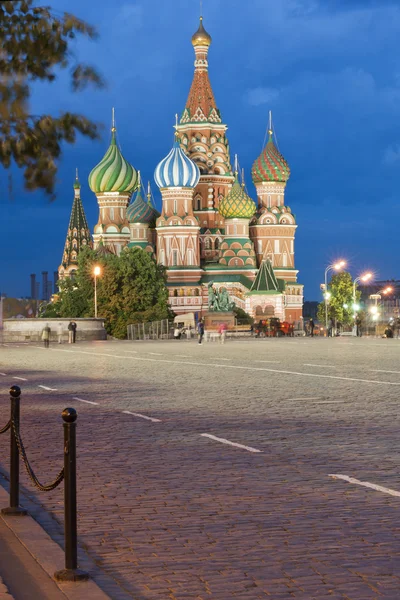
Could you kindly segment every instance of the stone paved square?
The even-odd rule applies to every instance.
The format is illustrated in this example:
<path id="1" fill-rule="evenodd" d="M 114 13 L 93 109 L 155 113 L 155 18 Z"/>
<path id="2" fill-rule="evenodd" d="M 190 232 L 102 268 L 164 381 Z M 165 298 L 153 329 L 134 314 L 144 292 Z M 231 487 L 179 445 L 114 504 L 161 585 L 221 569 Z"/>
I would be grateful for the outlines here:
<path id="1" fill-rule="evenodd" d="M 398 435 L 400 380 L 400 340 L 353 338 L 326 339 L 291 338 L 229 341 L 224 345 L 182 340 L 159 342 L 100 342 L 51 346 L 49 350 L 28 344 L 0 346 L 0 380 L 3 403 L 3 422 L 8 418 L 8 388 L 15 383 L 23 389 L 21 429 L 29 457 L 40 479 L 51 480 L 62 464 L 62 433 L 61 412 L 67 405 L 78 409 L 78 489 L 80 542 L 105 573 L 116 582 L 115 598 L 190 600 L 271 599 L 319 600 L 324 598 L 356 600 L 385 599 L 398 600 L 400 593 L 400 531 L 398 525 L 400 490 Z M 61 524 L 63 520 L 63 487 L 45 495 L 35 492 L 22 472 L 23 489 Z M 0 436 L 1 470 L 8 473 L 8 437 Z"/>

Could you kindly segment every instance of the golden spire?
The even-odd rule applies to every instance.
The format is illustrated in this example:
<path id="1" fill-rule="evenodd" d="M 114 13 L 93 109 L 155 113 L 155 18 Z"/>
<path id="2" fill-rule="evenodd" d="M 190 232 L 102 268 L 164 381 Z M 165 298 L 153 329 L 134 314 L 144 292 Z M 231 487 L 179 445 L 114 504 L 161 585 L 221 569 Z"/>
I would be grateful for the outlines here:
<path id="1" fill-rule="evenodd" d="M 204 17 L 200 16 L 200 23 L 199 27 L 197 31 L 192 37 L 192 43 L 194 47 L 199 46 L 204 46 L 208 47 L 211 45 L 212 39 L 210 35 L 208 34 L 203 25 L 203 18 Z"/>

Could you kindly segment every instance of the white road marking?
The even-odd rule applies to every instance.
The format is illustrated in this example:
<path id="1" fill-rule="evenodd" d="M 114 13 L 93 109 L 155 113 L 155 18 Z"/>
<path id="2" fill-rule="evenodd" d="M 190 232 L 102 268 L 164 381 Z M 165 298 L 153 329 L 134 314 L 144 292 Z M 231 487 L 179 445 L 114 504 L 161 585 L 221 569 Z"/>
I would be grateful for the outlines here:
<path id="1" fill-rule="evenodd" d="M 57 391 L 57 389 L 51 388 L 43 385 L 39 385 L 37 386 L 47 391 Z"/>
<path id="2" fill-rule="evenodd" d="M 229 361 L 232 359 L 226 358 L 216 358 L 216 360 L 225 361 Z"/>
<path id="3" fill-rule="evenodd" d="M 150 355 L 163 356 L 163 355 L 164 354 L 160 353 L 149 352 Z"/>
<path id="4" fill-rule="evenodd" d="M 191 358 L 190 356 L 184 355 L 174 355 L 175 357 L 182 358 Z"/>
<path id="5" fill-rule="evenodd" d="M 265 360 L 257 360 L 253 362 L 262 363 L 271 363 L 278 364 L 282 361 Z"/>
<path id="6" fill-rule="evenodd" d="M 347 403 L 347 401 L 345 400 L 326 400 L 328 401 L 324 401 L 316 402 L 317 405 L 324 404 L 330 404 L 343 403 Z"/>
<path id="7" fill-rule="evenodd" d="M 306 398 L 294 398 L 284 399 L 282 400 L 289 401 L 300 401 L 304 400 L 305 401 L 320 400 L 320 397 L 310 397 Z"/>
<path id="8" fill-rule="evenodd" d="M 128 350 L 123 350 L 124 352 L 131 353 L 138 353 L 138 351 Z"/>
<path id="9" fill-rule="evenodd" d="M 335 366 L 331 365 L 323 365 L 307 363 L 304 363 L 303 366 L 317 367 L 328 368 L 336 368 Z"/>
<path id="10" fill-rule="evenodd" d="M 384 373 L 400 374 L 400 371 L 383 370 L 371 370 L 371 372 Z"/>
<path id="11" fill-rule="evenodd" d="M 338 479 L 354 484 L 369 488 L 390 495 L 400 497 L 400 492 L 392 489 L 368 482 L 364 482 L 346 475 L 336 474 L 329 474 L 329 478 L 330 477 L 334 479 Z"/>
<path id="12" fill-rule="evenodd" d="M 222 438 L 220 438 L 210 434 L 199 434 L 203 437 L 206 437 L 224 444 L 230 445 L 236 447 L 247 450 L 248 451 L 254 453 L 262 453 L 262 451 L 258 449 L 244 445 L 229 441 L 229 440 Z"/>
<path id="13" fill-rule="evenodd" d="M 0 372 L 0 375 L 3 376 L 7 376 L 7 374 L 2 372 Z"/>
<path id="14" fill-rule="evenodd" d="M 28 379 L 22 377 L 14 376 L 13 379 L 24 381 L 28 381 Z"/>
<path id="15" fill-rule="evenodd" d="M 378 380 L 371 380 L 330 375 L 310 373 L 306 373 L 274 369 L 270 369 L 263 367 L 252 367 L 237 365 L 221 365 L 217 363 L 208 363 L 186 362 L 183 364 L 199 367 L 223 367 L 225 369 L 232 369 L 254 371 L 261 371 L 280 374 L 286 374 L 298 376 L 320 378 L 324 378 L 337 380 L 376 384 L 381 385 L 400 386 L 400 382 L 389 382 Z M 75 354 L 79 353 L 93 356 L 95 355 L 121 359 L 126 360 L 127 358 L 138 361 L 156 362 L 172 364 L 183 365 L 180 362 L 168 359 L 156 359 L 141 357 L 128 357 L 120 355 L 104 353 L 79 351 L 74 351 Z M 55 349 L 54 351 L 63 351 Z M 156 354 L 161 356 L 163 354 Z"/>
<path id="16" fill-rule="evenodd" d="M 76 400 L 85 403 L 93 405 L 99 405 L 99 403 L 87 400 L 82 399 L 78 397 L 73 397 L 73 400 Z"/>
<path id="17" fill-rule="evenodd" d="M 163 422 L 159 419 L 158 419 L 146 416 L 139 413 L 135 413 L 128 411 L 122 411 L 124 415 L 125 414 L 131 415 L 148 420 L 152 422 Z"/>

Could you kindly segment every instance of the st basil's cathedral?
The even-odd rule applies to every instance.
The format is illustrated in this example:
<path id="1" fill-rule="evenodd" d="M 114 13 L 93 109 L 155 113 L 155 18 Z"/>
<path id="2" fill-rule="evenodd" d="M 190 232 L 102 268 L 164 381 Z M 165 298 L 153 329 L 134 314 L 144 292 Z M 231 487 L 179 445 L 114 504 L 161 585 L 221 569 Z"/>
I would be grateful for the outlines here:
<path id="1" fill-rule="evenodd" d="M 77 256 L 82 246 L 90 244 L 101 253 L 119 254 L 127 247 L 139 247 L 153 255 L 157 261 L 166 267 L 171 308 L 178 314 L 192 312 L 202 314 L 208 309 L 208 284 L 213 282 L 217 288 L 225 288 L 236 305 L 257 319 L 274 316 L 292 323 L 298 321 L 302 315 L 303 286 L 298 283 L 294 260 L 295 217 L 285 202 L 285 188 L 290 175 L 289 165 L 276 147 L 271 126 L 267 144 L 252 166 L 252 177 L 257 193 L 257 204 L 248 196 L 243 175 L 238 172 L 237 158 L 232 168 L 227 130 L 215 100 L 208 73 L 208 54 L 212 39 L 205 29 L 201 17 L 199 28 L 192 38 L 195 55 L 195 72 L 186 105 L 176 128 L 173 147 L 156 167 L 154 177 L 162 197 L 161 215 L 154 207 L 150 187 L 145 194 L 139 173 L 124 157 L 118 145 L 114 117 L 110 145 L 104 157 L 89 175 L 89 187 L 96 196 L 99 208 L 99 218 L 91 238 L 82 204 L 78 176 L 74 185 L 74 201 L 62 263 L 58 270 L 60 278 L 72 275 L 77 267 Z"/>

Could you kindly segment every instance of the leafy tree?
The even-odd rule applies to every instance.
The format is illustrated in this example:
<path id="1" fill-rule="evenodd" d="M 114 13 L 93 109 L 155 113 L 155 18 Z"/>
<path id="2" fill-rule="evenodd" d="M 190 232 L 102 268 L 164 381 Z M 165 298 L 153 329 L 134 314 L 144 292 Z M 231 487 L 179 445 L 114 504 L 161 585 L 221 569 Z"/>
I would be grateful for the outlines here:
<path id="1" fill-rule="evenodd" d="M 343 324 L 349 324 L 353 323 L 353 317 L 354 313 L 353 304 L 353 280 L 350 273 L 344 271 L 333 275 L 329 284 L 328 290 L 331 294 L 328 304 L 328 319 L 334 319 Z M 318 320 L 325 323 L 325 302 L 321 302 L 318 307 Z M 362 293 L 356 289 L 356 302 L 359 302 Z"/>
<path id="2" fill-rule="evenodd" d="M 90 83 L 101 88 L 104 84 L 96 70 L 87 65 L 76 62 L 70 47 L 72 42 L 79 34 L 94 40 L 97 36 L 95 29 L 83 21 L 68 13 L 57 16 L 46 6 L 34 6 L 34 0 L 19 0 L 15 1 L 0 1 L 0 41 L 2 50 L 0 54 L 0 164 L 7 169 L 14 163 L 23 170 L 26 190 L 44 189 L 49 195 L 53 193 L 57 171 L 56 161 L 60 158 L 62 142 L 74 143 L 78 132 L 93 139 L 98 137 L 98 127 L 82 115 L 65 112 L 56 117 L 46 114 L 36 115 L 31 114 L 29 102 L 34 82 L 55 82 L 57 69 L 70 68 L 72 89 L 76 91 L 83 89 Z"/>
<path id="3" fill-rule="evenodd" d="M 236 306 L 235 306 L 233 310 L 234 313 L 236 318 L 242 323 L 240 324 L 251 324 L 254 322 L 254 318 L 241 308 Z"/>
<path id="4" fill-rule="evenodd" d="M 127 249 L 118 257 L 114 255 L 99 257 L 95 251 L 85 247 L 79 254 L 77 273 L 73 279 L 68 278 L 60 282 L 60 292 L 57 301 L 49 305 L 44 317 L 64 317 L 69 318 L 90 317 L 94 316 L 94 296 L 93 269 L 95 264 L 101 266 L 101 276 L 97 279 L 98 313 L 105 321 L 108 333 L 122 339 L 126 337 L 128 324 L 169 318 L 173 316 L 168 305 L 168 291 L 165 284 L 166 280 L 165 268 L 157 264 L 149 254 L 140 248 Z"/>

